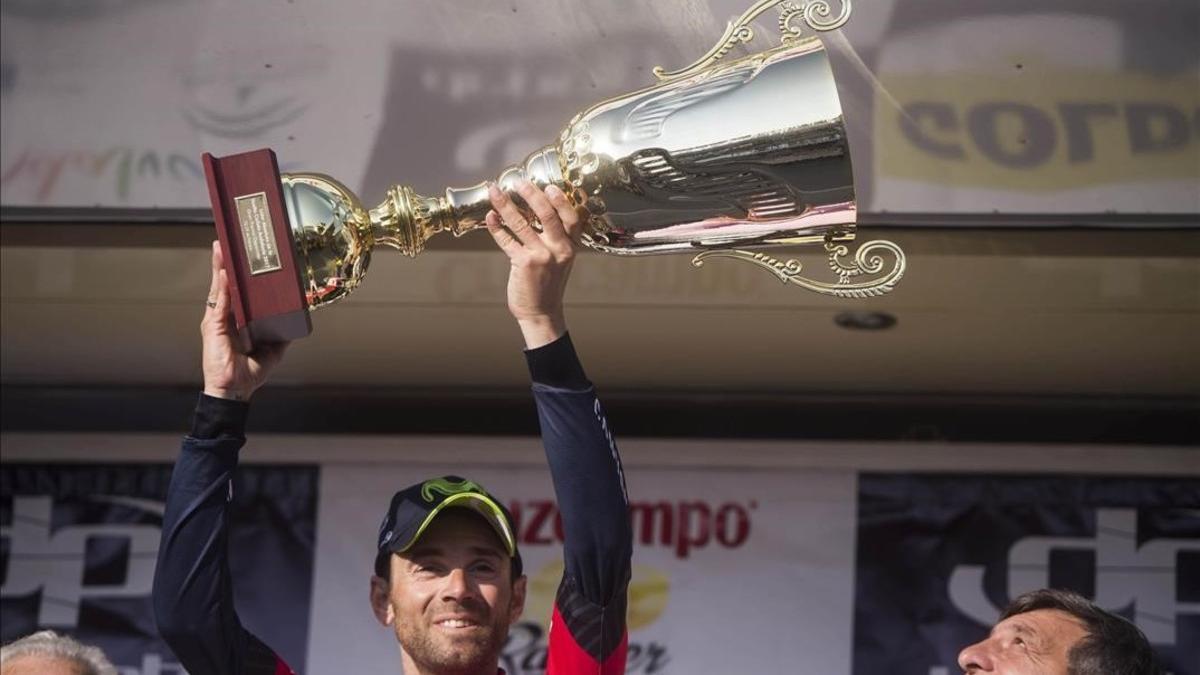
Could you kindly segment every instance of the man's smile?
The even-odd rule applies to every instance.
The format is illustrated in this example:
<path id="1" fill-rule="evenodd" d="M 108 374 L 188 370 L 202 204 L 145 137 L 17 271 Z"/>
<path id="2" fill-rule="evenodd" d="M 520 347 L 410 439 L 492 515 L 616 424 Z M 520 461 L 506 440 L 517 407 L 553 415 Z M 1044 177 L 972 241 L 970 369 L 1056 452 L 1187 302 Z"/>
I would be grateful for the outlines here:
<path id="1" fill-rule="evenodd" d="M 470 617 L 458 616 L 439 617 L 433 621 L 434 625 L 444 629 L 455 630 L 460 630 L 481 627 L 482 624 Z"/>

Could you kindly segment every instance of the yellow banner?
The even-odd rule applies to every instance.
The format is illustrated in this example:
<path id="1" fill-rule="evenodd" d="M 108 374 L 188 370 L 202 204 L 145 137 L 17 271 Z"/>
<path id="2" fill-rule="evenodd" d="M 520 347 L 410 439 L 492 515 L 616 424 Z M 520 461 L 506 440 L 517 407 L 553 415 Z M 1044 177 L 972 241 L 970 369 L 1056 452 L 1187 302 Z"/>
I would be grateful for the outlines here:
<path id="1" fill-rule="evenodd" d="M 1195 180 L 1200 187 L 1200 84 L 1195 76 L 1164 78 L 1107 71 L 1070 70 L 1042 71 L 1035 77 L 1020 71 L 1004 78 L 989 74 L 894 75 L 881 77 L 885 93 L 875 98 L 876 177 L 927 181 L 950 186 L 1047 191 L 1156 180 Z"/>

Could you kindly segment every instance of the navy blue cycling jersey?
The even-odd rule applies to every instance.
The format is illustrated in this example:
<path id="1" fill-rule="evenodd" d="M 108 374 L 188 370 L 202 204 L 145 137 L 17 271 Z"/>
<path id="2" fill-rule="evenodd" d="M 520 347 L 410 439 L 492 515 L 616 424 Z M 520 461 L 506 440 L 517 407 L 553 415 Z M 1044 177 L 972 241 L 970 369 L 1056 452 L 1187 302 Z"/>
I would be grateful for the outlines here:
<path id="1" fill-rule="evenodd" d="M 632 544 L 625 490 L 619 456 L 598 399 L 576 356 L 568 335 L 549 345 L 526 352 L 543 440 L 563 523 L 564 539 L 564 573 L 556 598 L 548 648 L 547 675 L 603 674 L 616 675 L 624 672 L 627 642 L 626 611 Z M 244 437 L 247 404 L 200 395 L 191 432 L 184 440 L 169 487 L 153 593 L 155 611 L 161 634 L 190 675 L 288 675 L 292 672 L 283 659 L 245 628 L 233 604 L 233 584 L 228 563 L 228 493 Z"/>

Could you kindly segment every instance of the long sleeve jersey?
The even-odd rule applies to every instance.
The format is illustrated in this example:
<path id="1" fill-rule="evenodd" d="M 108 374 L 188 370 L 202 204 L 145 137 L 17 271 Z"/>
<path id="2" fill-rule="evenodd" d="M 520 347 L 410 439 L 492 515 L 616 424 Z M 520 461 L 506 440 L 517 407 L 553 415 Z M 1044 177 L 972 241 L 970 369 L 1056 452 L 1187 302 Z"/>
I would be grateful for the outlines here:
<path id="1" fill-rule="evenodd" d="M 618 675 L 624 672 L 627 643 L 626 608 L 631 565 L 632 538 L 627 513 L 627 499 L 619 455 L 600 403 L 578 360 L 568 335 L 548 345 L 526 352 L 545 450 L 562 518 L 564 534 L 564 574 L 557 593 L 549 637 L 547 675 Z M 200 395 L 191 432 L 184 440 L 169 485 L 153 593 L 159 632 L 191 675 L 288 675 L 292 672 L 283 659 L 243 626 L 234 605 L 228 557 L 230 485 L 244 439 L 247 404 Z"/>

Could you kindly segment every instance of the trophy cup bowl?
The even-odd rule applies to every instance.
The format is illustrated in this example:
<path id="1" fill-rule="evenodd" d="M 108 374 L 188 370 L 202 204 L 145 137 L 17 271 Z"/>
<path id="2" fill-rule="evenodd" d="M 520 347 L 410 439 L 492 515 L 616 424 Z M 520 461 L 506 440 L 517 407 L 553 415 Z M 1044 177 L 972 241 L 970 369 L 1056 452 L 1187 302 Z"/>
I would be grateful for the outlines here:
<path id="1" fill-rule="evenodd" d="M 525 178 L 540 188 L 555 184 L 589 214 L 582 243 L 593 250 L 622 257 L 689 252 L 697 268 L 715 256 L 742 259 L 770 272 L 783 282 L 835 297 L 868 297 L 890 292 L 905 271 L 905 254 L 892 242 L 875 241 L 862 245 L 850 260 L 847 243 L 855 238 L 856 208 L 850 149 L 835 81 L 824 46 L 795 22 L 816 30 L 836 29 L 849 17 L 849 1 L 833 18 L 824 0 L 802 3 L 761 0 L 728 27 L 718 44 L 694 64 L 672 73 L 655 67 L 658 84 L 592 105 L 568 122 L 556 142 L 532 152 L 523 162 L 502 171 L 495 182 L 521 205 L 515 184 Z M 274 155 L 259 173 L 279 187 L 285 214 L 271 214 L 280 221 L 278 235 L 288 238 L 305 312 L 328 305 L 348 296 L 362 282 L 374 246 L 387 246 L 410 256 L 419 255 L 431 238 L 445 231 L 457 237 L 482 227 L 490 206 L 486 183 L 447 189 L 441 197 L 421 196 L 406 185 L 393 185 L 382 204 L 368 210 L 351 190 L 329 176 L 313 173 L 268 174 Z M 752 19 L 778 5 L 781 45 L 734 60 L 723 60 L 733 45 L 753 39 Z M 757 249 L 798 245 L 822 245 L 836 281 L 810 279 L 797 260 L 780 261 Z M 228 195 L 252 188 L 221 186 L 220 163 L 254 154 L 205 159 L 219 231 L 235 214 Z M 236 244 L 262 238 L 243 223 L 221 238 L 236 278 L 249 288 L 254 284 Z M 239 327 L 255 320 L 256 311 L 238 311 Z"/>
<path id="2" fill-rule="evenodd" d="M 307 307 L 313 309 L 332 303 L 346 296 L 361 283 L 369 263 L 371 250 L 376 241 L 370 226 L 370 218 L 353 192 L 331 177 L 318 174 L 282 174 L 281 179 L 288 220 L 292 225 L 293 246 L 301 265 L 301 274 Z"/>

